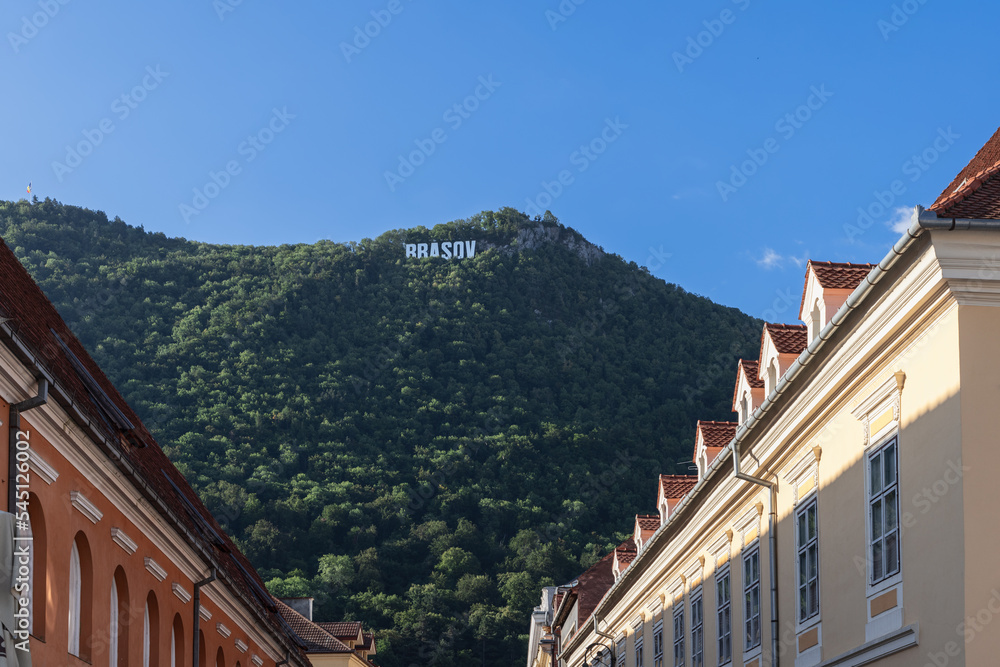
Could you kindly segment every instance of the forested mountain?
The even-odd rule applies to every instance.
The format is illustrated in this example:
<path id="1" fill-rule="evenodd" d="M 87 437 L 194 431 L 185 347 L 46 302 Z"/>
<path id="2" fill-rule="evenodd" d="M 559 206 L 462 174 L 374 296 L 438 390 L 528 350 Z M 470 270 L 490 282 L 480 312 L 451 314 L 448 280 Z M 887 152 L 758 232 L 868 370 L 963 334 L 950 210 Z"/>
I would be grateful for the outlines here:
<path id="1" fill-rule="evenodd" d="M 210 245 L 147 232 L 103 213 L 47 201 L 0 202 L 0 234 L 262 574 L 274 594 L 316 596 L 319 620 L 360 619 L 380 636 L 378 661 L 386 667 L 417 665 L 511 665 L 523 659 L 529 618 L 542 584 L 563 583 L 594 563 L 630 531 L 632 514 L 654 511 L 657 474 L 688 471 L 697 419 L 728 419 L 737 357 L 757 355 L 761 322 L 654 278 L 645 269 L 602 251 L 549 215 L 537 221 L 509 208 L 437 226 L 393 231 L 359 242 L 266 247 Z M 404 244 L 477 240 L 473 259 L 405 258 Z"/>

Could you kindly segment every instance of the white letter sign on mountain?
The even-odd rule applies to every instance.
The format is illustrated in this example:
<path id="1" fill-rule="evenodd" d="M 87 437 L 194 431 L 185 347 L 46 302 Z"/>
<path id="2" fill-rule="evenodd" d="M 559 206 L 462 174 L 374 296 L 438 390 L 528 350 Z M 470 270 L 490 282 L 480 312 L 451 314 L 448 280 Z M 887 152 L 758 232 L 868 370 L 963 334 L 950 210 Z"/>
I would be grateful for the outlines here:
<path id="1" fill-rule="evenodd" d="M 445 259 L 470 259 L 475 257 L 477 241 L 452 241 L 425 243 L 405 243 L 405 258 L 418 258 L 439 257 Z"/>

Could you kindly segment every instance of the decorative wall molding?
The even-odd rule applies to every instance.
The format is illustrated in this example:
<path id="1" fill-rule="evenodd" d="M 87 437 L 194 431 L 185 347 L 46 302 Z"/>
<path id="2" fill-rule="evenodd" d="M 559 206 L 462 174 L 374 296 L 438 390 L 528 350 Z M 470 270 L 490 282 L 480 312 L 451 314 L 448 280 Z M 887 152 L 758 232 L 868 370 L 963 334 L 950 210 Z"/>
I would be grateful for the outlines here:
<path id="1" fill-rule="evenodd" d="M 191 594 L 183 588 L 180 584 L 176 582 L 172 582 L 171 588 L 175 596 L 179 599 L 186 605 L 191 599 Z"/>
<path id="2" fill-rule="evenodd" d="M 123 530 L 117 527 L 111 527 L 111 534 L 113 541 L 117 544 L 130 555 L 134 554 L 137 550 L 138 547 L 135 541 L 130 538 Z"/>
<path id="3" fill-rule="evenodd" d="M 43 481 L 50 485 L 58 479 L 59 475 L 58 471 L 43 459 L 33 449 L 30 450 L 29 469 L 36 473 Z"/>
<path id="4" fill-rule="evenodd" d="M 237 649 L 240 653 L 245 653 L 249 648 L 247 644 L 242 640 L 238 640 L 234 643 Z"/>
<path id="5" fill-rule="evenodd" d="M 157 580 L 162 582 L 167 576 L 166 570 L 159 565 L 152 557 L 144 557 L 144 563 L 146 568 Z"/>
<path id="6" fill-rule="evenodd" d="M 72 505 L 92 522 L 95 524 L 102 519 L 103 514 L 94 503 L 89 500 L 79 491 L 73 490 L 70 494 Z"/>
<path id="7" fill-rule="evenodd" d="M 231 634 L 231 630 L 222 623 L 217 621 L 216 626 L 217 632 L 224 638 L 228 638 Z"/>
<path id="8" fill-rule="evenodd" d="M 208 609 L 203 606 L 199 605 L 199 615 L 201 619 L 207 622 L 212 618 L 212 613 Z"/>

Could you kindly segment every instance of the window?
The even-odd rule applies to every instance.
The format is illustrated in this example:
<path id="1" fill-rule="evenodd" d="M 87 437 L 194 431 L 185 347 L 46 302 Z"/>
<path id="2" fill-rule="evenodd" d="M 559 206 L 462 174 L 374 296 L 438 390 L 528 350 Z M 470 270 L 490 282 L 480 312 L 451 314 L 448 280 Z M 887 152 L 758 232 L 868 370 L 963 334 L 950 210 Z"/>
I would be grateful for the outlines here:
<path id="1" fill-rule="evenodd" d="M 875 585 L 898 573 L 900 568 L 898 509 L 898 489 L 897 440 L 894 438 L 868 456 L 868 476 L 870 539 L 870 584 Z"/>
<path id="2" fill-rule="evenodd" d="M 617 654 L 616 663 L 619 667 L 623 667 L 626 663 L 626 641 L 624 637 L 618 641 L 616 650 Z"/>
<path id="3" fill-rule="evenodd" d="M 674 667 L 683 667 L 685 655 L 684 638 L 684 614 L 683 603 L 682 601 L 674 612 L 673 621 L 674 655 Z"/>
<path id="4" fill-rule="evenodd" d="M 109 636 L 109 667 L 117 667 L 118 661 L 119 621 L 119 603 L 117 582 L 112 580 L 111 590 Z"/>
<path id="5" fill-rule="evenodd" d="M 703 600 L 700 586 L 692 595 L 691 600 L 692 667 L 703 667 L 704 663 L 704 633 Z"/>
<path id="6" fill-rule="evenodd" d="M 146 601 L 143 628 L 143 667 L 159 667 L 160 645 L 160 627 L 157 598 L 153 592 L 149 592 Z"/>
<path id="7" fill-rule="evenodd" d="M 31 598 L 29 604 L 29 626 L 31 634 L 44 641 L 46 633 L 46 621 L 45 617 L 47 596 L 47 537 L 44 514 L 39 500 L 35 494 L 30 494 L 28 502 L 29 524 L 29 530 L 28 534 L 32 539 L 29 557 L 32 576 Z"/>
<path id="8" fill-rule="evenodd" d="M 93 594 L 92 562 L 88 542 L 83 532 L 78 532 L 71 545 L 69 573 L 68 610 L 67 616 L 68 628 L 68 652 L 86 661 L 90 660 L 91 630 L 93 610 L 92 606 Z"/>
<path id="9" fill-rule="evenodd" d="M 774 390 L 777 384 L 778 375 L 777 374 L 777 368 L 776 361 L 772 361 L 768 368 L 768 391 L 770 392 Z"/>
<path id="10" fill-rule="evenodd" d="M 798 564 L 798 575 L 799 621 L 805 621 L 819 614 L 818 550 L 817 501 L 815 497 L 796 511 L 796 532 Z"/>
<path id="11" fill-rule="evenodd" d="M 81 577 L 81 566 L 79 550 L 75 539 L 71 546 L 69 579 L 68 634 L 68 652 L 72 655 L 80 657 L 80 624 L 82 584 Z"/>
<path id="12" fill-rule="evenodd" d="M 748 398 L 746 394 L 743 395 L 740 406 L 740 422 L 743 423 L 747 421 L 749 414 Z"/>
<path id="13" fill-rule="evenodd" d="M 728 567 L 718 572 L 716 576 L 718 659 L 718 665 L 724 665 L 730 663 L 732 659 L 732 622 L 731 599 L 731 579 Z"/>
<path id="14" fill-rule="evenodd" d="M 743 557 L 743 574 L 745 606 L 744 610 L 745 638 L 744 646 L 746 651 L 760 646 L 761 640 L 760 580 L 759 548 L 755 547 Z"/>
<path id="15" fill-rule="evenodd" d="M 818 300 L 817 300 L 811 313 L 811 320 L 812 328 L 811 337 L 815 337 L 821 332 L 821 314 Z"/>
<path id="16" fill-rule="evenodd" d="M 663 623 L 661 619 L 654 627 L 653 634 L 653 649 L 654 667 L 663 667 Z"/>
<path id="17" fill-rule="evenodd" d="M 634 643 L 635 667 L 644 667 L 643 644 L 643 639 L 641 626 L 634 636 Z"/>

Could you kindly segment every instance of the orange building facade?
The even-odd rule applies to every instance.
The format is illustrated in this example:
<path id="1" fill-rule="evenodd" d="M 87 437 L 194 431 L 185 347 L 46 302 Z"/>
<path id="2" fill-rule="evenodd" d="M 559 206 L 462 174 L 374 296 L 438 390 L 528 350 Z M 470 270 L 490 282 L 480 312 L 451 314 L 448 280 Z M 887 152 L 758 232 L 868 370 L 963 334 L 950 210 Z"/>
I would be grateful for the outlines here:
<path id="1" fill-rule="evenodd" d="M 25 655 L 14 648 L 28 648 L 34 666 L 251 667 L 308 666 L 304 647 L 278 612 L 257 573 L 206 509 L 136 415 L 96 365 L 6 245 L 0 242 L 0 449 L 10 466 L 2 478 L 1 508 L 14 515 L 14 535 L 0 535 L 0 548 L 13 544 L 14 562 L 6 564 L 23 597 L 12 600 L 17 617 L 4 635 L 7 655 L 25 664 Z"/>

